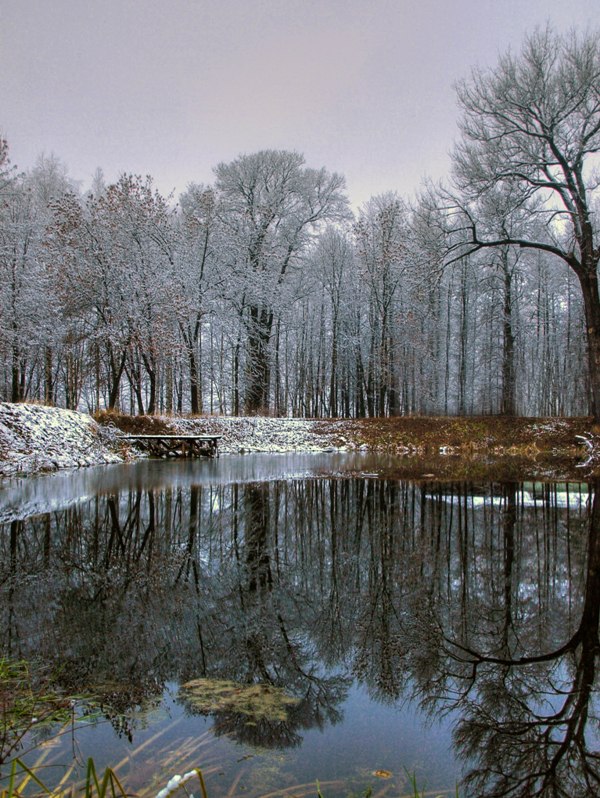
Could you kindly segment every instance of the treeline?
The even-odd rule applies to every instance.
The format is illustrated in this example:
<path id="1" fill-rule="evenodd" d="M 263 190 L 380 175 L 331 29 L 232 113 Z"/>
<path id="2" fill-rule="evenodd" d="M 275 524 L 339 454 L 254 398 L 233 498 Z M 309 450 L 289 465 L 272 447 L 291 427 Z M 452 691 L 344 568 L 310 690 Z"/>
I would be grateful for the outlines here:
<path id="1" fill-rule="evenodd" d="M 312 416 L 371 416 L 414 413 L 558 415 L 596 413 L 600 368 L 600 307 L 596 271 L 598 260 L 595 183 L 588 165 L 600 146 L 600 59 L 597 36 L 562 38 L 547 30 L 529 38 L 519 59 L 505 58 L 494 72 L 475 75 L 459 89 L 464 135 L 454 154 L 454 177 L 450 188 L 426 186 L 413 202 L 392 193 L 373 198 L 352 215 L 341 175 L 307 167 L 299 153 L 266 150 L 216 166 L 213 185 L 190 184 L 177 203 L 159 194 L 151 178 L 125 174 L 108 186 L 99 171 L 88 194 L 79 192 L 56 157 L 42 157 L 31 171 L 20 175 L 11 167 L 6 141 L 0 150 L 0 400 L 33 400 L 80 409 L 118 408 L 131 413 L 175 412 Z M 540 68 L 546 69 L 546 82 L 535 80 Z M 503 130 L 508 104 L 513 116 Z"/>

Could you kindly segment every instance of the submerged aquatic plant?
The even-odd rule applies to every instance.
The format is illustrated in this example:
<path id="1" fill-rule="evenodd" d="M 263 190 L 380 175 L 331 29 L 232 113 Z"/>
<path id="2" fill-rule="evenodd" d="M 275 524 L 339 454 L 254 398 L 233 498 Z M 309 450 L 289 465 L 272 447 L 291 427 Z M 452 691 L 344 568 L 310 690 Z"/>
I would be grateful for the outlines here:
<path id="1" fill-rule="evenodd" d="M 287 720 L 288 708 L 299 703 L 299 699 L 289 696 L 283 689 L 266 684 L 243 684 L 226 680 L 200 678 L 188 682 L 182 685 L 182 694 L 189 705 L 194 709 L 202 713 L 233 712 L 248 716 L 253 723 L 262 720 L 274 722 Z"/>
<path id="2" fill-rule="evenodd" d="M 126 791 L 113 768 L 106 767 L 101 779 L 98 775 L 93 758 L 89 757 L 87 761 L 85 778 L 81 781 L 68 783 L 75 768 L 69 770 L 57 787 L 51 788 L 46 785 L 36 772 L 39 768 L 34 765 L 30 767 L 17 757 L 12 763 L 7 787 L 0 788 L 0 798 L 23 798 L 31 792 L 27 789 L 33 782 L 41 791 L 42 795 L 51 798 L 73 798 L 77 795 L 82 795 L 86 798 L 131 798 L 131 794 Z M 177 774 L 171 777 L 165 786 L 156 794 L 156 798 L 169 798 L 182 788 L 188 797 L 192 798 L 186 785 L 197 777 L 199 783 L 201 798 L 209 798 L 202 770 L 197 767 L 181 775 Z M 407 772 L 411 792 L 402 794 L 399 798 L 448 798 L 448 793 L 430 792 L 422 791 L 418 788 L 415 775 Z M 327 798 L 327 792 L 322 791 L 320 782 L 316 781 L 313 785 L 307 784 L 293 788 L 293 794 L 307 798 L 314 792 L 317 798 Z M 269 793 L 270 798 L 290 793 L 290 787 Z M 360 794 L 360 798 L 372 798 L 373 789 L 369 787 Z M 340 788 L 342 782 L 338 780 L 323 783 L 329 787 Z M 457 786 L 454 798 L 460 798 Z M 234 786 L 228 791 L 231 797 Z M 235 780 L 234 787 L 239 782 Z"/>

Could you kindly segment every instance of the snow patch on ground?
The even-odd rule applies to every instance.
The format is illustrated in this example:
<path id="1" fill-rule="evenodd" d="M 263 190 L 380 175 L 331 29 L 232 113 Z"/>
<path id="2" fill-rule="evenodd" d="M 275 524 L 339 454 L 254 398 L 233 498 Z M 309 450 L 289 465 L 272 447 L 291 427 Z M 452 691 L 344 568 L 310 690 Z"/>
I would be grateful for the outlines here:
<path id="1" fill-rule="evenodd" d="M 6 477 L 53 471 L 60 469 L 121 462 L 126 458 L 121 452 L 129 451 L 132 457 L 143 456 L 132 446 L 126 447 L 119 440 L 118 430 L 100 426 L 88 415 L 84 413 L 36 405 L 0 403 L 0 477 Z M 340 434 L 342 430 L 332 427 L 328 435 L 322 423 L 313 420 L 289 418 L 247 417 L 206 417 L 189 419 L 164 417 L 163 421 L 169 426 L 172 434 L 209 434 L 222 436 L 218 444 L 219 454 L 267 452 L 271 453 L 343 451 L 356 448 Z"/>
<path id="2" fill-rule="evenodd" d="M 318 431 L 323 429 L 323 424 L 310 419 L 255 417 L 208 417 L 188 419 L 166 419 L 176 432 L 184 434 L 197 434 L 222 435 L 218 448 L 220 453 L 243 453 L 266 452 L 281 453 L 297 451 L 307 452 L 340 451 L 348 447 L 331 444 L 331 435 Z"/>
<path id="3" fill-rule="evenodd" d="M 111 434 L 104 432 L 89 415 L 78 412 L 36 405 L 0 403 L 0 477 L 10 476 L 86 466 L 122 462 L 123 458 L 111 446 Z"/>

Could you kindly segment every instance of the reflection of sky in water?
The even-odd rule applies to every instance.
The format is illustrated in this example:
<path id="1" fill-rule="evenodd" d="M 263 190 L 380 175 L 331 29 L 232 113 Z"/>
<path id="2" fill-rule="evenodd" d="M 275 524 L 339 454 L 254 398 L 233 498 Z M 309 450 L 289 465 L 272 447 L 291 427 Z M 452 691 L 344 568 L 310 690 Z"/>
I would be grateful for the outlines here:
<path id="1" fill-rule="evenodd" d="M 370 774 L 377 769 L 392 771 L 394 784 L 403 784 L 406 777 L 404 769 L 417 771 L 419 785 L 433 789 L 452 788 L 460 773 L 451 751 L 451 718 L 429 720 L 410 702 L 396 706 L 372 702 L 364 688 L 353 687 L 343 708 L 344 722 L 338 726 L 325 728 L 322 733 L 312 729 L 306 733 L 301 757 L 311 764 L 316 778 L 355 778 L 377 787 L 377 779 Z"/>
<path id="2" fill-rule="evenodd" d="M 339 472 L 343 473 L 358 469 L 367 470 L 369 466 L 390 459 L 357 453 L 344 453 L 326 454 L 226 455 L 216 459 L 146 460 L 110 466 L 61 471 L 43 475 L 0 480 L 0 523 L 57 510 L 85 502 L 89 497 L 129 489 L 158 489 L 166 487 L 184 487 L 192 485 L 218 485 L 282 479 L 286 480 L 316 477 Z"/>
<path id="3" fill-rule="evenodd" d="M 346 795 L 349 789 L 361 790 L 383 786 L 373 772 L 378 769 L 391 771 L 390 787 L 393 791 L 407 783 L 406 771 L 415 772 L 420 785 L 429 789 L 452 789 L 459 778 L 459 771 L 451 752 L 451 719 L 428 721 L 411 703 L 398 707 L 373 702 L 362 687 L 353 686 L 343 707 L 343 722 L 302 732 L 303 741 L 300 747 L 273 751 L 233 742 L 226 737 L 215 737 L 210 733 L 213 723 L 211 718 L 198 715 L 189 716 L 174 698 L 178 688 L 172 683 L 165 693 L 160 707 L 147 715 L 130 742 L 124 736 L 118 737 L 107 720 L 79 726 L 74 738 L 77 757 L 84 762 L 92 755 L 98 767 L 121 765 L 118 771 L 132 791 L 145 791 L 150 785 L 158 787 L 176 772 L 181 773 L 200 766 L 205 772 L 209 795 L 217 796 L 228 792 L 233 781 L 239 778 L 240 792 L 253 793 L 263 783 L 265 789 L 278 790 L 313 781 L 327 786 L 327 796 Z M 71 733 L 64 735 L 61 746 L 55 746 L 46 773 L 61 773 L 73 761 Z M 36 761 L 37 754 L 26 759 Z"/>

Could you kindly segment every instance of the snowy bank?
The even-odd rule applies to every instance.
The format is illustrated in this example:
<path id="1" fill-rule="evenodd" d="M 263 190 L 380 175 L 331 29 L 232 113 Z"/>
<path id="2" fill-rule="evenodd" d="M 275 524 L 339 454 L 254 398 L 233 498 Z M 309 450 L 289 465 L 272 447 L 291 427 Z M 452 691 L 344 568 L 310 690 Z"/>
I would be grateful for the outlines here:
<path id="1" fill-rule="evenodd" d="M 372 419 L 319 419 L 206 416 L 201 417 L 133 416 L 104 413 L 99 424 L 87 414 L 36 405 L 0 403 L 0 477 L 119 462 L 144 456 L 137 448 L 120 440 L 120 433 L 147 434 L 204 434 L 220 436 L 218 449 L 220 454 L 265 453 L 371 452 L 411 459 L 410 473 L 433 473 L 457 476 L 450 460 L 462 456 L 472 461 L 478 456 L 480 466 L 494 468 L 498 478 L 497 463 L 500 459 L 514 471 L 519 464 L 528 463 L 530 472 L 549 477 L 559 474 L 579 478 L 584 474 L 576 471 L 581 449 L 580 439 L 589 427 L 589 419 L 582 418 L 428 417 L 413 416 Z"/>
<path id="2" fill-rule="evenodd" d="M 0 477 L 10 476 L 62 469 L 121 462 L 123 459 L 110 444 L 114 436 L 102 429 L 89 415 L 78 412 L 36 405 L 0 403 Z"/>
<path id="3" fill-rule="evenodd" d="M 0 403 L 0 477 L 4 477 L 92 465 L 122 462 L 124 457 L 120 452 L 129 450 L 133 458 L 141 455 L 133 446 L 125 447 L 118 439 L 118 432 L 114 427 L 98 425 L 88 414 L 37 405 Z M 275 418 L 215 417 L 187 419 L 180 418 L 154 417 L 171 434 L 207 434 L 220 435 L 219 453 L 284 452 L 319 452 L 352 448 L 333 423 L 326 433 L 322 423 L 305 419 Z"/>
<path id="4" fill-rule="evenodd" d="M 298 452 L 320 452 L 354 448 L 351 444 L 338 430 L 336 422 L 330 422 L 326 428 L 322 421 L 294 418 L 247 417 L 206 417 L 202 418 L 177 418 L 169 419 L 169 424 L 175 432 L 183 434 L 199 434 L 220 435 L 219 453 L 249 453 L 268 452 L 275 453 Z"/>

